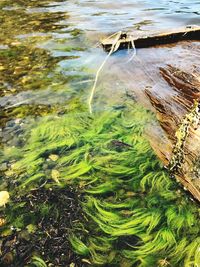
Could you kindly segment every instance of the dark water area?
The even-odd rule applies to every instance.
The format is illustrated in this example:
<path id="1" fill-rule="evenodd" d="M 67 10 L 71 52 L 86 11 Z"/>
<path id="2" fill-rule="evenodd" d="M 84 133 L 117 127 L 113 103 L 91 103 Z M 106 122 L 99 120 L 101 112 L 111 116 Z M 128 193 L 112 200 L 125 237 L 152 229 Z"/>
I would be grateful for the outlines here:
<path id="1" fill-rule="evenodd" d="M 199 68 L 199 47 L 197 42 L 141 50 L 137 50 L 137 57 L 127 63 L 133 51 L 119 51 L 109 58 L 99 77 L 92 104 L 93 113 L 89 114 L 89 100 L 96 73 L 106 55 L 99 43 L 100 39 L 118 31 L 135 31 L 147 34 L 152 31 L 174 29 L 188 25 L 200 25 L 200 1 L 181 0 L 177 1 L 158 0 L 116 1 L 104 0 L 100 1 L 72 0 L 67 1 L 35 0 L 1 0 L 0 5 L 0 171 L 0 192 L 9 191 L 10 201 L 5 207 L 0 197 L 0 266 L 78 267 L 80 266 L 141 267 L 171 266 L 176 267 L 200 267 L 200 247 L 199 206 L 168 173 L 155 155 L 146 136 L 149 125 L 156 128 L 158 124 L 149 105 L 141 93 L 148 85 L 155 89 L 161 87 L 159 94 L 164 95 L 168 89 L 158 74 L 158 69 L 165 64 L 172 64 L 176 60 L 183 68 L 187 67 L 193 71 Z M 150 109 L 146 110 L 137 103 L 136 99 Z M 193 52 L 191 61 L 191 46 L 196 48 Z"/>

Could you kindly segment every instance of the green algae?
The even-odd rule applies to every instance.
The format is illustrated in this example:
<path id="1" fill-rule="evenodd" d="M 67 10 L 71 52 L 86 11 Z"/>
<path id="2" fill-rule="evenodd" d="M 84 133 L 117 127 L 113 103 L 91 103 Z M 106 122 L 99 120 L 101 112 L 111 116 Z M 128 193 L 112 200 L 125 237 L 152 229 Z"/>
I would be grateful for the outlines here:
<path id="1" fill-rule="evenodd" d="M 22 195 L 28 191 L 41 186 L 48 188 L 74 186 L 79 189 L 83 197 L 82 206 L 87 223 L 80 221 L 74 224 L 74 229 L 68 238 L 72 247 L 77 254 L 82 255 L 84 261 L 93 266 L 99 265 L 108 266 L 177 266 L 196 267 L 199 263 L 199 238 L 200 234 L 199 219 L 199 209 L 197 204 L 191 200 L 189 196 L 179 188 L 175 181 L 171 179 L 158 161 L 145 137 L 145 126 L 153 120 L 151 113 L 134 104 L 121 111 L 110 111 L 92 114 L 72 112 L 62 115 L 53 115 L 38 119 L 30 126 L 25 135 L 26 141 L 22 147 L 5 147 L 3 161 L 10 162 L 10 169 L 5 172 L 5 180 L 8 180 L 13 200 L 16 193 Z M 57 178 L 53 179 L 52 170 L 56 170 Z M 23 219 L 19 226 L 23 228 Z M 44 209 L 48 215 L 48 209 Z"/>

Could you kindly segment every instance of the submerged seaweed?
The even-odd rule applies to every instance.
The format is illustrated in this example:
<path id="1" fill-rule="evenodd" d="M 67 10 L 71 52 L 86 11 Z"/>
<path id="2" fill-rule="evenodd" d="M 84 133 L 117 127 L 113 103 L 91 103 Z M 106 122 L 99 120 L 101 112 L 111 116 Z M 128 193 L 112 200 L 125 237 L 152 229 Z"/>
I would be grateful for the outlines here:
<path id="1" fill-rule="evenodd" d="M 51 187 L 56 195 L 56 188 L 67 188 L 71 186 L 78 188 L 83 197 L 81 201 L 85 219 L 79 218 L 77 223 L 81 225 L 78 231 L 74 229 L 66 237 L 66 242 L 70 241 L 73 250 L 92 266 L 100 265 L 107 266 L 139 266 L 143 267 L 168 266 L 178 267 L 182 266 L 189 267 L 197 267 L 200 262 L 200 246 L 199 207 L 179 187 L 168 175 L 156 158 L 149 144 L 144 135 L 144 125 L 152 122 L 152 115 L 135 104 L 121 111 L 113 111 L 93 114 L 71 114 L 59 116 L 51 116 L 37 120 L 24 135 L 25 141 L 23 147 L 6 147 L 4 153 L 4 159 L 10 167 L 5 171 L 4 178 L 9 185 L 11 196 L 15 202 L 15 194 L 24 195 L 27 191 L 43 187 Z M 12 203 L 5 211 L 6 221 L 12 211 Z M 48 249 L 41 257 L 46 261 Z M 69 213 L 72 217 L 74 211 L 69 209 Z M 58 207 L 58 215 L 63 211 Z M 37 237 L 37 232 L 29 234 Z M 24 217 L 23 208 L 20 216 Z M 48 216 L 51 212 L 46 208 Z M 42 207 L 43 203 L 37 205 Z M 49 205 L 49 199 L 46 204 Z"/>

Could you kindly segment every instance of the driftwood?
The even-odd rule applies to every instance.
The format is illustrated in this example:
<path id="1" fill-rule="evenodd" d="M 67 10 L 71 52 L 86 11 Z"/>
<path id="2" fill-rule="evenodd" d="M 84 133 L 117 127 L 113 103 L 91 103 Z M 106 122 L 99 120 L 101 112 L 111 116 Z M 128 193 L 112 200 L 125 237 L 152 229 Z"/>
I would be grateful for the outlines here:
<path id="1" fill-rule="evenodd" d="M 156 45 L 167 44 L 176 42 L 184 40 L 200 40 L 200 26 L 194 26 L 189 26 L 177 29 L 178 30 L 163 32 L 157 32 L 151 33 L 148 35 L 141 34 L 140 32 L 134 34 L 130 32 L 125 33 L 121 33 L 121 35 L 117 43 L 116 48 L 117 48 L 115 51 L 119 49 L 136 48 L 144 48 L 151 47 Z M 115 41 L 116 43 L 116 39 L 115 35 L 112 35 L 100 41 L 105 51 L 109 52 L 112 48 Z"/>
<path id="2" fill-rule="evenodd" d="M 177 68 L 168 65 L 166 68 L 160 68 L 160 73 L 164 80 L 174 89 L 175 93 L 167 98 L 169 99 L 158 97 L 155 93 L 147 89 L 146 88 L 145 92 L 155 110 L 159 122 L 163 130 L 167 137 L 163 146 L 161 146 L 154 135 L 151 139 L 151 144 L 157 154 L 169 170 L 183 185 L 185 189 L 189 190 L 196 199 L 200 201 L 200 127 L 199 123 L 200 115 L 200 74 L 195 74 L 187 73 Z"/>

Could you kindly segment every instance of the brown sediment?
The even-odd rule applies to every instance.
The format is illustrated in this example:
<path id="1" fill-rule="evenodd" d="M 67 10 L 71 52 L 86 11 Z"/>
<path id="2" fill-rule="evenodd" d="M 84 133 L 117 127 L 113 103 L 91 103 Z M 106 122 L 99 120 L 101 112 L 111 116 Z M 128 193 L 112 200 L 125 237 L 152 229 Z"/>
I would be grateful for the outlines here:
<path id="1" fill-rule="evenodd" d="M 1 245 L 0 266 L 7 266 L 11 267 L 24 266 L 31 262 L 31 257 L 35 255 L 43 259 L 48 266 L 70 266 L 70 264 L 77 267 L 82 266 L 86 266 L 86 264 L 82 262 L 80 256 L 73 252 L 70 243 L 68 239 L 72 229 L 75 229 L 77 222 L 84 223 L 85 220 L 80 203 L 81 197 L 79 193 L 70 187 L 68 188 L 48 189 L 40 188 L 32 191 L 21 197 L 20 196 L 16 197 L 12 208 L 10 221 L 13 224 L 17 218 L 23 218 L 23 224 L 19 229 L 16 227 L 12 227 L 12 232 L 9 236 L 2 237 Z M 9 218 L 7 218 L 8 222 L 3 226 L 6 230 L 10 222 L 9 223 Z"/>

